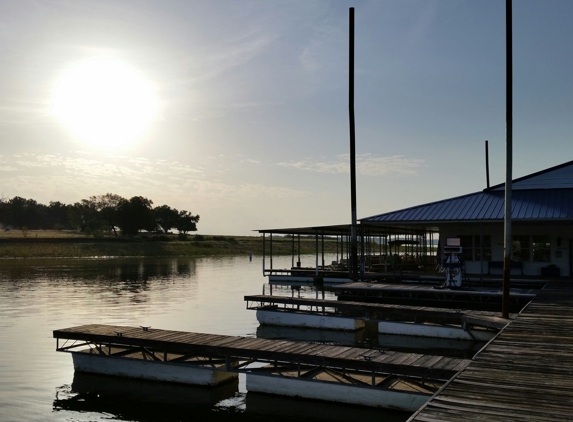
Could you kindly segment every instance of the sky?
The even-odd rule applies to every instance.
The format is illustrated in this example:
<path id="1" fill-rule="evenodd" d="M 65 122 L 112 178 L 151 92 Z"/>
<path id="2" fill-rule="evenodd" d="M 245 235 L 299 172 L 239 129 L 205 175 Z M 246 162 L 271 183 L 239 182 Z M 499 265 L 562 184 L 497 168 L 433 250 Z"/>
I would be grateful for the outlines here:
<path id="1" fill-rule="evenodd" d="M 489 140 L 491 185 L 505 181 L 505 0 L 386 0 L 382 1 L 306 0 L 273 1 L 235 0 L 92 0 L 5 0 L 0 5 L 0 191 L 4 198 L 19 196 L 47 204 L 51 201 L 74 203 L 93 195 L 112 193 L 126 197 L 145 196 L 157 206 L 166 205 L 200 215 L 198 234 L 248 235 L 262 229 L 350 223 L 348 80 L 348 9 L 355 6 L 355 100 L 358 219 L 481 190 L 486 187 L 484 141 Z M 513 2 L 514 179 L 573 159 L 573 2 L 569 0 L 519 0 Z M 95 95 L 99 104 L 97 120 L 86 123 L 86 106 L 73 103 Z M 102 85 L 100 62 L 114 65 Z M 61 98 L 68 99 L 68 120 L 57 107 Z M 74 70 L 92 69 L 73 79 Z"/>

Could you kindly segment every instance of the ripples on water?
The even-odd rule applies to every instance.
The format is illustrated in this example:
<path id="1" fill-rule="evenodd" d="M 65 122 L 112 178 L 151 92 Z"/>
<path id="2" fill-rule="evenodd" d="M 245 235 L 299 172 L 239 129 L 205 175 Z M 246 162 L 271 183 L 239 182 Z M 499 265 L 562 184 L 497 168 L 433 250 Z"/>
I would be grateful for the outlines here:
<path id="1" fill-rule="evenodd" d="M 0 421 L 82 421 L 117 420 L 156 421 L 199 420 L 224 421 L 263 420 L 268 421 L 321 420 L 338 421 L 354 419 L 384 421 L 406 420 L 404 414 L 355 407 L 257 395 L 245 392 L 243 375 L 239 377 L 238 385 L 232 383 L 209 389 L 113 378 L 84 374 L 74 374 L 70 354 L 55 352 L 55 341 L 52 337 L 52 330 L 90 323 L 150 326 L 165 329 L 231 335 L 256 336 L 321 341 L 338 341 L 326 338 L 320 330 L 302 331 L 283 330 L 266 332 L 258 326 L 254 310 L 246 310 L 243 295 L 260 294 L 265 279 L 261 276 L 261 258 L 235 257 L 191 259 L 187 258 L 71 259 L 0 260 Z M 290 258 L 274 258 L 276 268 L 290 265 Z M 362 341 L 350 338 L 342 341 L 351 344 Z M 277 292 L 290 295 L 290 290 L 284 289 Z"/>

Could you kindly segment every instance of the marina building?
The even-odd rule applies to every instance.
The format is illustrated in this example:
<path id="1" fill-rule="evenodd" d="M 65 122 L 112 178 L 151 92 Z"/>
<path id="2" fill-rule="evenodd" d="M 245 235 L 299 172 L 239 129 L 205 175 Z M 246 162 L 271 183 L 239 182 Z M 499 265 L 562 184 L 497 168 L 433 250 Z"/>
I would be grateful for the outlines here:
<path id="1" fill-rule="evenodd" d="M 514 180 L 512 184 L 512 274 L 535 276 L 567 276 L 573 274 L 573 160 Z M 427 232 L 438 232 L 442 246 L 447 238 L 459 238 L 462 248 L 462 255 L 468 274 L 502 273 L 504 231 L 503 229 L 505 184 L 499 184 L 481 191 L 448 199 L 381 214 L 362 219 L 361 224 L 404 228 Z"/>
<path id="2" fill-rule="evenodd" d="M 454 239 L 460 245 L 465 274 L 500 276 L 503 270 L 504 212 L 505 184 L 499 184 L 477 192 L 359 219 L 358 234 L 362 278 L 376 278 L 377 273 L 393 271 L 429 272 L 446 257 L 444 247 L 449 239 Z M 573 160 L 565 163 L 513 180 L 512 187 L 512 255 L 511 274 L 517 276 L 573 276 Z M 298 275 L 303 278 L 338 276 L 347 275 L 350 245 L 350 225 L 340 225 L 282 229 L 258 230 L 264 235 L 269 235 L 271 256 L 263 270 L 272 278 Z M 272 268 L 272 239 L 273 234 L 292 238 L 292 268 L 280 269 Z M 301 268 L 297 258 L 297 245 L 301 236 L 316 238 L 316 268 Z M 336 241 L 337 261 L 331 263 L 324 260 L 324 238 Z"/>

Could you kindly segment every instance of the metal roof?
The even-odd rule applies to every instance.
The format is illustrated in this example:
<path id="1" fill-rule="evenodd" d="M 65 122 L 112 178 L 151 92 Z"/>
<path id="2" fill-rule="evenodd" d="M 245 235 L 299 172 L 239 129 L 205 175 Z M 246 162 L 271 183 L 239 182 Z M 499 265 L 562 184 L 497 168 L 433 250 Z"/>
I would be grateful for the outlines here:
<path id="1" fill-rule="evenodd" d="M 530 189 L 573 189 L 573 161 L 571 161 L 566 163 L 543 170 L 514 180 L 512 182 L 512 191 Z M 497 190 L 504 191 L 505 187 L 505 184 L 500 184 L 490 188 L 490 190 Z"/>
<path id="2" fill-rule="evenodd" d="M 505 184 L 499 184 L 483 191 L 395 211 L 360 219 L 361 228 L 369 233 L 389 234 L 412 231 L 415 225 L 416 230 L 438 231 L 438 223 L 473 222 L 502 222 L 504 215 L 504 194 Z M 573 220 L 573 160 L 517 179 L 512 181 L 512 219 L 517 222 L 521 221 L 534 222 L 567 222 Z M 256 230 L 261 233 L 317 235 L 348 235 L 351 226 L 347 224 L 339 225 L 296 228 L 271 229 Z"/>
<path id="3" fill-rule="evenodd" d="M 419 223 L 462 222 L 494 221 L 503 220 L 504 212 L 504 191 L 489 190 L 422 205 L 361 219 L 360 221 L 366 223 Z M 512 220 L 536 220 L 540 221 L 573 220 L 573 189 L 532 189 L 512 191 Z"/>
<path id="4" fill-rule="evenodd" d="M 350 231 L 351 225 L 333 225 L 331 226 L 315 226 L 311 227 L 289 228 L 267 229 L 262 229 L 254 230 L 260 233 L 283 234 L 291 234 L 314 235 L 318 234 L 333 235 L 347 235 Z"/>
<path id="5" fill-rule="evenodd" d="M 297 235 L 323 235 L 338 236 L 336 235 L 346 236 L 350 235 L 351 227 L 350 223 L 345 225 L 319 226 L 308 227 L 290 228 L 266 229 L 262 229 L 254 230 L 260 233 L 270 234 Z M 362 227 L 368 235 L 402 234 L 406 231 L 408 233 L 412 233 L 412 228 L 406 229 L 402 227 L 394 225 L 388 227 L 378 224 L 374 226 L 363 223 Z M 427 231 L 432 231 L 431 228 Z"/>

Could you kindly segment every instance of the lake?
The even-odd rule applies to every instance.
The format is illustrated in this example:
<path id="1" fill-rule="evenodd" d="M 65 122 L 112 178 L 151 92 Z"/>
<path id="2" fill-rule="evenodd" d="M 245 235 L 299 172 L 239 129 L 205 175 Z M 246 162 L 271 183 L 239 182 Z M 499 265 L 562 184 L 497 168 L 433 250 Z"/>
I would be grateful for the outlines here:
<path id="1" fill-rule="evenodd" d="M 74 373 L 71 355 L 55 351 L 56 343 L 52 336 L 52 330 L 90 323 L 151 326 L 162 329 L 307 341 L 335 341 L 319 330 L 278 330 L 259 328 L 254 311 L 246 309 L 243 295 L 261 294 L 266 280 L 262 275 L 261 257 L 239 257 L 180 258 L 16 259 L 0 259 L 0 421 L 162 421 L 201 420 L 208 417 L 210 421 L 339 421 L 360 419 L 364 421 L 405 421 L 409 415 L 403 413 L 248 393 L 245 388 L 243 374 L 237 382 L 213 388 L 192 387 Z M 290 257 L 274 257 L 274 268 L 290 267 Z M 275 288 L 272 293 L 290 295 L 290 288 Z M 315 256 L 305 256 L 302 265 L 313 265 Z M 311 288 L 303 289 L 302 296 L 315 297 Z M 341 342 L 361 343 L 364 339 L 352 338 Z M 327 262 L 336 257 L 326 256 Z"/>

